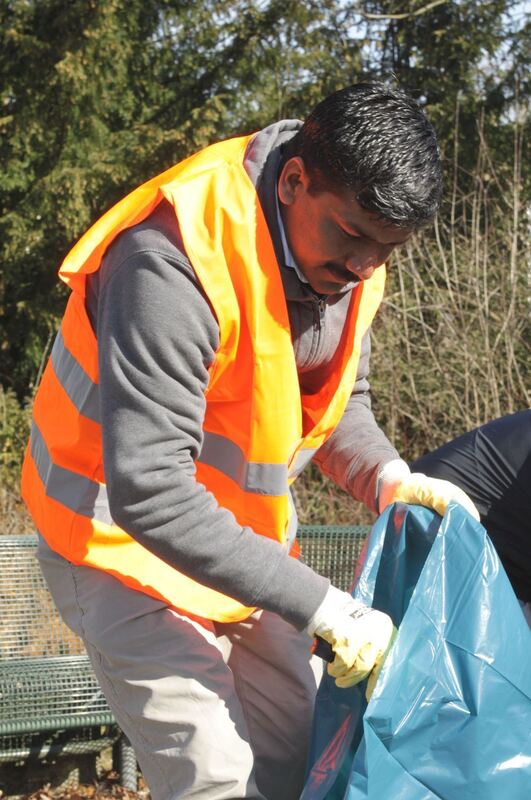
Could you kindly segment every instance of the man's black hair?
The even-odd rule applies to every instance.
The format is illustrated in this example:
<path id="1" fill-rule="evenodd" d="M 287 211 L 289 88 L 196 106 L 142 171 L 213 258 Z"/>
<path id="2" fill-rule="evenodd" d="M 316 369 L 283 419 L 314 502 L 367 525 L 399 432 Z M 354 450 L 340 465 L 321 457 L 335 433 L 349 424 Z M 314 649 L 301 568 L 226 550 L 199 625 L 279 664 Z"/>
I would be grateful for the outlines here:
<path id="1" fill-rule="evenodd" d="M 442 191 L 442 169 L 435 131 L 414 99 L 401 89 L 375 82 L 356 84 L 333 93 L 315 107 L 300 130 L 285 148 L 284 161 L 293 156 L 301 156 L 311 178 L 310 192 L 354 190 L 357 200 L 363 208 L 400 227 L 417 229 L 432 220 L 439 207 Z"/>

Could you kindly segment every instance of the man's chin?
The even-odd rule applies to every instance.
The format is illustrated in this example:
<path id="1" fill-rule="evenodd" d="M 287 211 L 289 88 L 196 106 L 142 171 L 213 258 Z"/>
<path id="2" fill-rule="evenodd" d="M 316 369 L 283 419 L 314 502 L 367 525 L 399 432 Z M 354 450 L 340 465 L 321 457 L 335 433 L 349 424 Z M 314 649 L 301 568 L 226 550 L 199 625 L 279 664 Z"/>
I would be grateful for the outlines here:
<path id="1" fill-rule="evenodd" d="M 327 262 L 313 272 L 309 279 L 310 284 L 314 290 L 321 294 L 336 294 L 344 292 L 359 283 L 359 279 L 350 272 L 346 271 L 343 267 Z"/>
<path id="2" fill-rule="evenodd" d="M 309 282 L 312 289 L 319 294 L 328 295 L 333 295 L 343 293 L 355 287 L 360 281 L 352 278 L 349 280 L 326 280 L 322 279 L 318 281 Z"/>

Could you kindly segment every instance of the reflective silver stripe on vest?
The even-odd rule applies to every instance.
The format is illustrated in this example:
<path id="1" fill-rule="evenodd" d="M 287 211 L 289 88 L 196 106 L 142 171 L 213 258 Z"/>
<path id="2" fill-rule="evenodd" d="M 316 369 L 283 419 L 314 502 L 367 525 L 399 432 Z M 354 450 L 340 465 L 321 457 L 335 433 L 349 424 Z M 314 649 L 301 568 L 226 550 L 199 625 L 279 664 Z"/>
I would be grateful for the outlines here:
<path id="1" fill-rule="evenodd" d="M 198 461 L 215 468 L 231 479 L 243 490 L 248 492 L 273 496 L 283 496 L 288 492 L 287 465 L 247 461 L 242 450 L 231 440 L 221 435 L 205 431 L 203 446 Z"/>
<path id="2" fill-rule="evenodd" d="M 51 359 L 56 376 L 79 413 L 95 422 L 100 423 L 99 396 L 98 384 L 94 383 L 65 345 L 61 330 L 58 331 L 51 355 Z"/>
<path id="3" fill-rule="evenodd" d="M 47 446 L 37 426 L 33 421 L 31 432 L 30 451 L 35 463 L 39 476 L 45 487 L 46 495 L 78 514 L 109 525 L 113 524 L 109 508 L 106 487 L 79 474 L 54 464 L 51 459 Z"/>
<path id="4" fill-rule="evenodd" d="M 290 517 L 287 532 L 287 546 L 289 550 L 296 538 L 298 529 L 298 517 L 297 512 L 293 498 L 291 490 L 288 491 L 288 496 L 290 512 Z"/>
<path id="5" fill-rule="evenodd" d="M 298 476 L 309 462 L 317 451 L 318 448 L 308 448 L 300 450 L 297 454 L 289 472 L 289 477 L 294 478 Z"/>

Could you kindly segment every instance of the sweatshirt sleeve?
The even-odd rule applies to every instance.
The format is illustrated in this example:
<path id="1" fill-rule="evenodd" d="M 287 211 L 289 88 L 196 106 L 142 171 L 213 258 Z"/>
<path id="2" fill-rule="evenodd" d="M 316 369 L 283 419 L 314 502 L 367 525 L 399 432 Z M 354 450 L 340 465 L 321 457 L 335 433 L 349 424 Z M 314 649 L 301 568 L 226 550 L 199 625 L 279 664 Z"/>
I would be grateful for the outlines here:
<path id="1" fill-rule="evenodd" d="M 176 250 L 142 246 L 142 242 L 134 242 L 135 233 L 125 232 L 107 253 L 98 280 L 96 317 L 92 316 L 98 338 L 104 465 L 111 513 L 115 522 L 146 548 L 183 573 L 250 606 L 258 606 L 277 613 L 302 630 L 325 596 L 329 581 L 289 556 L 283 546 L 240 525 L 228 509 L 220 507 L 212 493 L 196 480 L 195 461 L 200 453 L 208 371 L 218 345 L 219 330 L 215 316 L 187 259 Z"/>
<path id="2" fill-rule="evenodd" d="M 314 457 L 321 471 L 357 500 L 362 502 L 373 511 L 377 513 L 377 482 L 379 474 L 387 462 L 401 458 L 377 423 L 371 409 L 369 377 L 370 348 L 370 330 L 363 338 L 356 383 L 340 422 L 332 434 Z"/>

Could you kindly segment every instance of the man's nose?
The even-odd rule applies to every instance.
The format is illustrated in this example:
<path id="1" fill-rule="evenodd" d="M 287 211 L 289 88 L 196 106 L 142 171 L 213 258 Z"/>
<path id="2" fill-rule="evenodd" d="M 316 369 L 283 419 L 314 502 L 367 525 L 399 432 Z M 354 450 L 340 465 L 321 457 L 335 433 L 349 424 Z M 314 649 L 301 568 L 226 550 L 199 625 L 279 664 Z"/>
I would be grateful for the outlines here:
<path id="1" fill-rule="evenodd" d="M 371 277 L 378 268 L 384 264 L 393 247 L 374 242 L 367 242 L 359 239 L 355 241 L 355 246 L 347 256 L 345 267 L 361 280 L 365 280 Z"/>
<path id="2" fill-rule="evenodd" d="M 346 260 L 346 269 L 356 276 L 361 280 L 369 279 L 374 273 L 378 265 L 374 265 L 374 259 L 366 259 L 362 261 L 358 258 L 352 257 Z"/>

